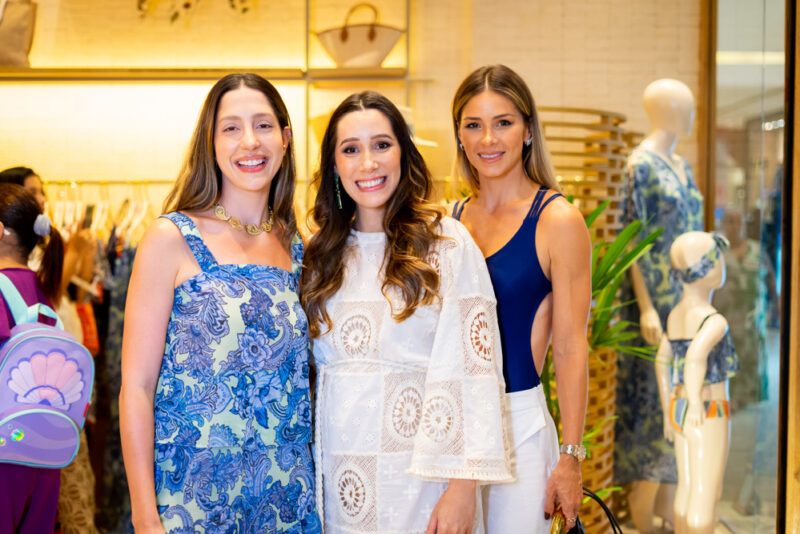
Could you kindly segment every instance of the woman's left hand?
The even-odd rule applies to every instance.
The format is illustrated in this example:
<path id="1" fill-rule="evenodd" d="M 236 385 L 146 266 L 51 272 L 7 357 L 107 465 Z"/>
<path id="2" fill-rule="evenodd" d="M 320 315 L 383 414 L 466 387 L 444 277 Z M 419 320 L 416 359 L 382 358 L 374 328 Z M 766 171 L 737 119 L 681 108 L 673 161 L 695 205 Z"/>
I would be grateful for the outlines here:
<path id="1" fill-rule="evenodd" d="M 547 481 L 544 512 L 546 520 L 552 517 L 556 508 L 556 503 L 560 503 L 562 513 L 566 519 L 577 518 L 583 496 L 580 463 L 572 455 L 562 454 L 554 470 Z M 574 524 L 566 525 L 571 528 Z"/>
<path id="2" fill-rule="evenodd" d="M 432 513 L 425 534 L 470 534 L 472 530 L 476 507 L 476 484 L 475 480 L 451 479 L 449 486 L 439 500 Z"/>

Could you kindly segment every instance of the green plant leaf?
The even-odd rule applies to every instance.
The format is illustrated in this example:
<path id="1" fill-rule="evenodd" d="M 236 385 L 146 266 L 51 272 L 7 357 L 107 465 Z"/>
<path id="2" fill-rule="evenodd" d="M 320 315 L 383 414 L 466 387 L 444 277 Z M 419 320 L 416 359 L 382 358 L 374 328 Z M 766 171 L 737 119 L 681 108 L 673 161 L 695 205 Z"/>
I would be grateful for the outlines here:
<path id="1" fill-rule="evenodd" d="M 611 493 L 623 490 L 621 486 L 610 486 L 612 487 L 604 488 L 594 492 L 597 496 L 605 501 L 606 498 L 609 497 Z M 592 497 L 585 496 L 583 499 L 582 504 L 584 504 L 592 500 Z"/>
<path id="2" fill-rule="evenodd" d="M 662 234 L 663 229 L 659 228 L 647 236 L 641 241 L 630 251 L 626 254 L 608 271 L 607 276 L 610 279 L 620 275 L 626 270 L 642 255 L 648 251 L 652 247 L 652 243 Z"/>
<path id="3" fill-rule="evenodd" d="M 586 218 L 586 223 L 587 227 L 591 227 L 595 221 L 610 204 L 612 202 L 609 200 L 607 200 L 593 210 Z"/>
<path id="4" fill-rule="evenodd" d="M 609 246 L 599 264 L 596 271 L 592 275 L 592 288 L 597 288 L 600 284 L 599 283 L 605 276 L 608 271 L 616 262 L 623 253 L 632 239 L 640 230 L 642 222 L 637 220 L 632 222 L 620 232 Z"/>

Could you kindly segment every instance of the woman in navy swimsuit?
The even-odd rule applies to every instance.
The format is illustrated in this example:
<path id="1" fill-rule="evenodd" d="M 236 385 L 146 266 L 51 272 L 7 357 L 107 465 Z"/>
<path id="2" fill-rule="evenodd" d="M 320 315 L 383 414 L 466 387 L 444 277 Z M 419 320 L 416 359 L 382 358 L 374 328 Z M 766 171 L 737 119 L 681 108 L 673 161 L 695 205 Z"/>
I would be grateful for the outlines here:
<path id="1" fill-rule="evenodd" d="M 508 402 L 506 420 L 517 481 L 512 484 L 487 486 L 484 491 L 484 510 L 488 533 L 546 533 L 557 503 L 561 506 L 569 529 L 575 524 L 582 497 L 580 463 L 585 454 L 582 444 L 588 382 L 586 329 L 591 295 L 591 243 L 582 215 L 560 195 L 543 139 L 534 102 L 527 84 L 508 67 L 497 65 L 479 68 L 464 80 L 454 96 L 452 111 L 457 150 L 457 168 L 472 190 L 472 196 L 456 204 L 452 214 L 465 225 L 485 255 L 497 298 Z M 545 403 L 539 377 L 551 339 L 559 394 L 563 444 L 559 451 L 557 431 Z"/>

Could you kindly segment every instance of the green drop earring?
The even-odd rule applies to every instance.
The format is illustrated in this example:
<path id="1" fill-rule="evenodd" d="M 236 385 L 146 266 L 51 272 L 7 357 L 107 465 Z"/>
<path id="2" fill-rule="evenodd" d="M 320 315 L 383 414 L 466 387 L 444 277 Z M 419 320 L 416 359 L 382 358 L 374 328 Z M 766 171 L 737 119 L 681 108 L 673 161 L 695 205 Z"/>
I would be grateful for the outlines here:
<path id="1" fill-rule="evenodd" d="M 340 179 L 338 173 L 334 172 L 335 189 L 338 209 L 340 210 L 342 209 L 342 205 L 340 187 L 339 183 Z"/>

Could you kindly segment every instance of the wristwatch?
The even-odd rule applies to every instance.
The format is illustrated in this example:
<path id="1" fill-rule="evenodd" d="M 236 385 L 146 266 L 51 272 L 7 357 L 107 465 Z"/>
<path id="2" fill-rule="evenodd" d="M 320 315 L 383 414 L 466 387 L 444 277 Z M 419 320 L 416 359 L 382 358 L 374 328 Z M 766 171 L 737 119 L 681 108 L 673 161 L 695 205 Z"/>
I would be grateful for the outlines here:
<path id="1" fill-rule="evenodd" d="M 586 449 L 583 445 L 565 444 L 560 445 L 560 454 L 568 454 L 576 458 L 578 462 L 582 462 L 586 456 Z"/>

